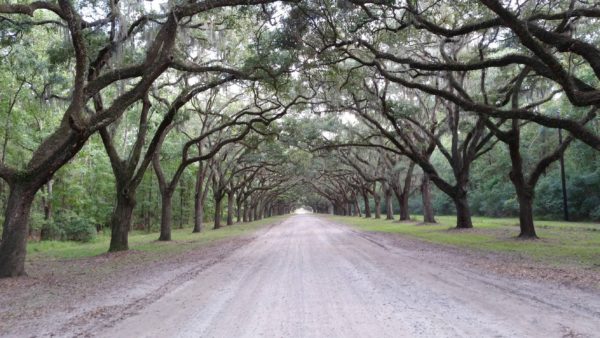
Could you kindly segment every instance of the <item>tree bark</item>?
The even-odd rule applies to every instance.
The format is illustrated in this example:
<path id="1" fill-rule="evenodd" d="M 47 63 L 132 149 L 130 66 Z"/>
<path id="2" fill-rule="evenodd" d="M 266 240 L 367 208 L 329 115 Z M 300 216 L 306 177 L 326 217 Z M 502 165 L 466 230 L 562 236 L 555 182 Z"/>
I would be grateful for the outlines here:
<path id="1" fill-rule="evenodd" d="M 245 223 L 249 222 L 249 210 L 248 203 L 244 202 L 243 205 L 243 210 L 242 217 L 243 217 L 242 221 Z"/>
<path id="2" fill-rule="evenodd" d="M 194 224 L 193 233 L 198 233 L 202 232 L 203 219 L 204 215 L 204 202 L 202 196 L 202 194 L 196 191 L 196 195 L 194 207 Z"/>
<path id="3" fill-rule="evenodd" d="M 408 196 L 403 193 L 396 195 L 399 204 L 400 210 L 400 219 L 401 221 L 405 221 L 410 220 L 410 216 L 408 202 Z"/>
<path id="4" fill-rule="evenodd" d="M 519 205 L 519 212 L 520 238 L 537 238 L 533 217 L 533 210 L 534 188 L 529 186 L 523 174 L 523 164 L 518 141 L 518 136 L 508 144 L 509 145 L 512 167 L 509 176 L 512 182 L 516 192 Z"/>
<path id="5" fill-rule="evenodd" d="M 355 195 L 354 202 L 354 208 L 356 211 L 356 216 L 360 217 L 362 216 L 361 213 L 360 207 L 358 201 L 358 197 L 357 199 Z M 317 212 L 317 210 L 313 208 L 314 212 Z"/>
<path id="6" fill-rule="evenodd" d="M 222 202 L 223 196 L 218 196 L 216 197 L 215 198 L 215 210 L 214 221 L 214 225 L 213 229 L 217 229 L 221 228 L 222 212 Z"/>
<path id="7" fill-rule="evenodd" d="M 204 218 L 204 206 L 209 188 L 203 183 L 207 182 L 206 175 L 206 169 L 208 168 L 203 168 L 203 164 L 201 163 L 198 170 L 197 175 L 195 191 L 196 195 L 195 198 L 194 227 L 193 232 L 197 233 L 202 231 L 202 227 Z M 211 178 L 211 175 L 209 175 L 208 182 Z"/>
<path id="8" fill-rule="evenodd" d="M 258 213 L 258 218 L 256 219 L 261 220 L 264 218 L 264 208 L 262 204 L 263 203 L 260 203 L 257 209 Z"/>
<path id="9" fill-rule="evenodd" d="M 537 238 L 537 235 L 535 229 L 533 215 L 533 191 L 522 191 L 518 194 L 519 208 L 520 232 L 519 237 L 528 239 Z"/>
<path id="10" fill-rule="evenodd" d="M 117 183 L 117 203 L 113 212 L 110 223 L 111 233 L 111 240 L 109 248 L 109 252 L 128 250 L 128 233 L 131 226 L 132 218 L 136 203 L 135 196 L 135 191 L 131 191 L 128 187 Z"/>
<path id="11" fill-rule="evenodd" d="M 236 202 L 236 222 L 238 223 L 242 222 L 242 204 L 240 200 L 239 201 L 239 197 L 238 200 Z"/>
<path id="12" fill-rule="evenodd" d="M 421 192 L 422 202 L 423 211 L 424 223 L 436 223 L 434 214 L 433 205 L 431 200 L 430 183 L 429 177 L 424 172 L 420 188 Z"/>
<path id="13" fill-rule="evenodd" d="M 381 217 L 381 196 L 378 194 L 376 193 L 372 196 L 374 196 L 375 204 L 375 217 L 376 219 L 380 219 Z"/>
<path id="14" fill-rule="evenodd" d="M 25 262 L 28 228 L 29 214 L 35 195 L 36 189 L 18 183 L 14 183 L 10 186 L 9 193 L 3 226 L 2 241 L 0 244 L 0 278 L 7 277 L 13 277 L 25 275 Z"/>
<path id="15" fill-rule="evenodd" d="M 411 162 L 407 171 L 404 182 L 404 185 L 398 201 L 400 205 L 400 220 L 405 221 L 410 220 L 409 203 L 410 192 L 412 184 L 412 174 L 414 169 L 415 163 Z"/>
<path id="16" fill-rule="evenodd" d="M 161 192 L 161 221 L 159 241 L 171 241 L 172 217 L 172 204 L 173 190 L 168 189 L 167 191 Z"/>
<path id="17" fill-rule="evenodd" d="M 454 197 L 454 202 L 456 207 L 457 217 L 457 223 L 456 228 L 464 229 L 468 228 L 472 228 L 473 226 L 471 218 L 471 214 L 466 192 L 463 194 L 459 194 Z"/>
<path id="18" fill-rule="evenodd" d="M 386 219 L 388 220 L 392 220 L 394 219 L 393 212 L 392 193 L 391 188 L 387 187 L 385 190 L 385 197 L 386 215 Z"/>
<path id="19" fill-rule="evenodd" d="M 533 209 L 534 189 L 535 183 L 531 186 L 525 177 L 523 167 L 523 161 L 520 150 L 520 132 L 517 120 L 513 120 L 511 132 L 506 139 L 508 145 L 511 162 L 511 171 L 508 176 L 512 182 L 516 192 L 519 205 L 519 212 L 520 238 L 537 238 L 533 217 Z"/>
<path id="20" fill-rule="evenodd" d="M 365 218 L 371 218 L 371 211 L 370 206 L 368 193 L 365 191 L 362 192 L 362 193 L 365 209 Z"/>
<path id="21" fill-rule="evenodd" d="M 227 194 L 227 225 L 233 225 L 233 220 L 234 202 L 234 193 L 233 191 L 229 191 Z"/>

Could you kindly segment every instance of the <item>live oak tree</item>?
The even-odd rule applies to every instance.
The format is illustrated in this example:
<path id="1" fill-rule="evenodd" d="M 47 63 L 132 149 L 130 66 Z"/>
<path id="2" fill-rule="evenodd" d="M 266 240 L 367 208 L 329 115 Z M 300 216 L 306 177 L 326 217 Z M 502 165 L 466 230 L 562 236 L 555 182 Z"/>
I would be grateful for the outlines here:
<path id="1" fill-rule="evenodd" d="M 179 23 L 206 11 L 221 7 L 267 3 L 269 0 L 245 1 L 208 1 L 177 5 L 158 15 L 158 21 L 151 15 L 141 15 L 128 26 L 122 25 L 117 14 L 118 3 L 112 2 L 98 11 L 100 19 L 94 20 L 83 10 L 79 11 L 70 1 L 60 0 L 56 2 L 37 2 L 30 4 L 0 4 L 0 13 L 12 17 L 14 22 L 36 22 L 38 11 L 47 13 L 49 20 L 40 20 L 39 25 L 53 25 L 57 23 L 67 28 L 69 45 L 67 58 L 73 59 L 68 81 L 72 84 L 62 108 L 64 113 L 58 126 L 40 143 L 27 161 L 18 167 L 0 166 L 0 176 L 10 187 L 3 227 L 2 242 L 0 246 L 0 277 L 24 275 L 24 262 L 30 209 L 36 193 L 44 184 L 82 148 L 91 135 L 115 121 L 132 105 L 143 99 L 155 80 L 176 63 L 177 58 L 174 49 Z M 141 57 L 123 64 L 114 63 L 115 51 L 142 31 L 150 28 L 148 22 L 159 23 L 150 34 L 154 37 L 141 46 Z M 91 113 L 87 108 L 88 103 L 127 79 L 135 81 L 97 113 Z M 37 36 L 34 32 L 17 36 L 34 41 Z"/>
<path id="2" fill-rule="evenodd" d="M 486 119 L 486 124 L 499 140 L 507 145 L 511 164 L 509 177 L 515 189 L 519 206 L 519 212 L 520 238 L 537 238 L 534 224 L 533 209 L 533 204 L 535 193 L 535 188 L 540 178 L 552 163 L 559 160 L 574 139 L 572 135 L 567 136 L 565 140 L 558 140 L 556 145 L 545 142 L 544 147 L 536 150 L 541 156 L 530 154 L 525 159 L 523 155 L 524 149 L 522 144 L 523 134 L 522 130 L 527 127 L 527 123 L 517 119 L 512 119 L 508 121 L 493 122 Z M 511 103 L 513 107 L 519 107 L 519 102 L 524 91 L 523 86 L 529 72 L 527 68 L 517 78 L 515 82 L 515 89 L 512 94 Z M 551 100 L 555 93 L 550 93 L 550 97 L 527 101 L 536 101 L 529 106 L 536 106 L 541 110 L 546 110 L 545 103 Z M 535 96 L 536 91 L 545 94 L 544 90 L 530 90 L 528 96 Z M 527 84 L 531 87 L 536 87 L 536 82 Z M 509 125 L 507 129 L 501 128 L 505 125 Z M 586 116 L 592 116 L 591 112 Z"/>

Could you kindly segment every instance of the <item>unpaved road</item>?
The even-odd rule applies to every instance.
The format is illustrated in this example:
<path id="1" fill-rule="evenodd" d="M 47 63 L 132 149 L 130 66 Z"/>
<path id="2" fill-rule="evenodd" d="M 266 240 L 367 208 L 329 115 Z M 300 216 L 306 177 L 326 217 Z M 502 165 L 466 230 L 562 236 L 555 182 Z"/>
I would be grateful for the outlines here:
<path id="1" fill-rule="evenodd" d="M 97 325 L 95 333 L 105 337 L 455 337 L 559 337 L 600 336 L 600 295 L 578 289 L 551 285 L 486 274 L 457 262 L 445 260 L 423 260 L 420 254 L 376 240 L 364 234 L 311 215 L 293 216 L 206 270 L 195 278 L 177 287 L 146 307 L 108 328 Z"/>

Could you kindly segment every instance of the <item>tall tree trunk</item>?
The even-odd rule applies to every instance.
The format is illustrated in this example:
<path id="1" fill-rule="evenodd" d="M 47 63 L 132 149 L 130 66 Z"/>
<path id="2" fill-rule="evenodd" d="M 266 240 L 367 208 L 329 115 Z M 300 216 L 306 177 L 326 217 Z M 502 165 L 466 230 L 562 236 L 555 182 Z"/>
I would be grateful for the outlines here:
<path id="1" fill-rule="evenodd" d="M 400 220 L 405 221 L 410 220 L 409 203 L 410 194 L 412 183 L 412 179 L 415 163 L 411 162 L 409 166 L 404 180 L 404 184 L 402 190 L 401 195 L 399 199 L 401 213 Z"/>
<path id="2" fill-rule="evenodd" d="M 233 225 L 233 221 L 234 203 L 234 192 L 230 190 L 227 194 L 227 225 Z"/>
<path id="3" fill-rule="evenodd" d="M 171 241 L 172 217 L 172 204 L 173 190 L 169 189 L 161 193 L 161 221 L 159 241 Z"/>
<path id="4" fill-rule="evenodd" d="M 201 163 L 198 169 L 195 190 L 194 219 L 194 228 L 193 232 L 201 232 L 204 218 L 204 204 L 206 200 L 209 189 L 204 183 L 206 180 L 206 173 Z M 211 175 L 209 175 L 209 181 Z"/>
<path id="5" fill-rule="evenodd" d="M 519 205 L 519 212 L 520 238 L 537 238 L 533 217 L 533 210 L 534 188 L 530 187 L 526 181 L 523 172 L 522 159 L 518 147 L 518 142 L 514 144 L 509 144 L 512 166 L 511 171 L 509 176 L 512 182 L 516 192 Z"/>
<path id="6" fill-rule="evenodd" d="M 135 190 L 131 191 L 128 186 L 117 183 L 117 203 L 111 217 L 110 225 L 111 231 L 111 241 L 109 247 L 109 252 L 128 250 L 128 234 L 131 226 L 134 209 L 136 204 L 135 195 Z"/>
<path id="7" fill-rule="evenodd" d="M 238 196 L 238 198 L 236 201 L 236 222 L 239 223 L 242 221 L 242 205 L 241 201 Z"/>
<path id="8" fill-rule="evenodd" d="M 193 233 L 199 233 L 203 230 L 202 229 L 204 214 L 204 201 L 202 197 L 203 197 L 201 192 L 197 192 L 196 195 L 194 207 L 194 224 Z"/>
<path id="9" fill-rule="evenodd" d="M 400 220 L 405 221 L 410 220 L 409 203 L 409 194 L 405 193 L 402 193 L 399 200 L 400 206 Z"/>
<path id="10" fill-rule="evenodd" d="M 394 219 L 393 212 L 392 193 L 391 188 L 387 187 L 385 190 L 385 197 L 386 215 L 386 219 L 388 220 L 392 220 Z"/>
<path id="11" fill-rule="evenodd" d="M 454 202 L 456 207 L 457 219 L 457 223 L 456 228 L 460 228 L 463 229 L 468 228 L 472 228 L 473 226 L 472 222 L 470 209 L 468 201 L 466 192 L 462 193 L 459 192 L 454 198 Z"/>
<path id="12" fill-rule="evenodd" d="M 353 204 L 354 202 L 354 208 L 356 211 L 356 216 L 360 217 L 362 216 L 361 213 L 360 207 L 358 201 L 358 199 L 355 195 L 354 199 Z M 313 208 L 314 212 L 317 212 L 317 210 Z"/>
<path id="13" fill-rule="evenodd" d="M 258 214 L 258 218 L 256 219 L 261 220 L 264 218 L 264 207 L 261 202 L 260 204 L 259 202 L 258 210 L 257 208 Z"/>
<path id="14" fill-rule="evenodd" d="M 423 211 L 424 223 L 436 223 L 431 197 L 430 186 L 430 181 L 428 176 L 424 172 L 423 176 L 420 189 L 421 193 Z"/>
<path id="15" fill-rule="evenodd" d="M 2 240 L 0 244 L 0 278 L 7 277 L 13 277 L 25 275 L 25 262 L 29 214 L 35 195 L 37 189 L 25 186 L 19 183 L 13 183 L 10 187 L 9 194 L 5 211 L 5 217 L 3 225 Z"/>
<path id="16" fill-rule="evenodd" d="M 513 129 L 508 140 L 508 144 L 511 161 L 511 170 L 509 177 L 512 182 L 516 192 L 519 205 L 519 212 L 520 238 L 537 238 L 533 217 L 533 210 L 534 188 L 529 185 L 523 173 L 523 160 L 520 151 L 520 132 L 518 126 L 518 121 L 513 120 Z"/>
<path id="17" fill-rule="evenodd" d="M 520 232 L 519 237 L 522 238 L 538 238 L 535 229 L 533 215 L 533 191 L 523 191 L 519 192 L 521 193 L 517 193 L 518 196 L 519 208 Z"/>
<path id="18" fill-rule="evenodd" d="M 215 198 L 215 210 L 214 221 L 214 225 L 213 229 L 217 229 L 221 228 L 222 212 L 222 202 L 223 196 L 218 196 L 216 197 Z"/>
<path id="19" fill-rule="evenodd" d="M 365 218 L 371 218 L 371 211 L 370 206 L 369 197 L 367 192 L 363 190 L 362 194 L 364 203 L 365 211 Z"/>
<path id="20" fill-rule="evenodd" d="M 378 194 L 376 193 L 372 196 L 374 196 L 375 204 L 375 217 L 376 219 L 380 219 L 381 217 L 381 196 Z"/>
<path id="21" fill-rule="evenodd" d="M 249 222 L 249 209 L 248 204 L 249 203 L 245 202 L 243 204 L 243 210 L 242 217 L 243 217 L 242 221 L 245 223 Z"/>

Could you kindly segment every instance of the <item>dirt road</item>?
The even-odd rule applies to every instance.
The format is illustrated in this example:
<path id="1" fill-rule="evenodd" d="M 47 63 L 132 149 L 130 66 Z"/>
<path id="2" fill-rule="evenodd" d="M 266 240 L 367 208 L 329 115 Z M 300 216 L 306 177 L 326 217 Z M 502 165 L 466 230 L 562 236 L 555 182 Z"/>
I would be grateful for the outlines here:
<path id="1" fill-rule="evenodd" d="M 576 289 L 488 275 L 452 260 L 428 260 L 421 254 L 377 240 L 348 228 L 311 215 L 296 215 L 275 227 L 193 279 L 177 287 L 140 311 L 108 328 L 96 327 L 103 337 L 403 337 L 551 337 L 600 336 L 600 295 Z"/>

